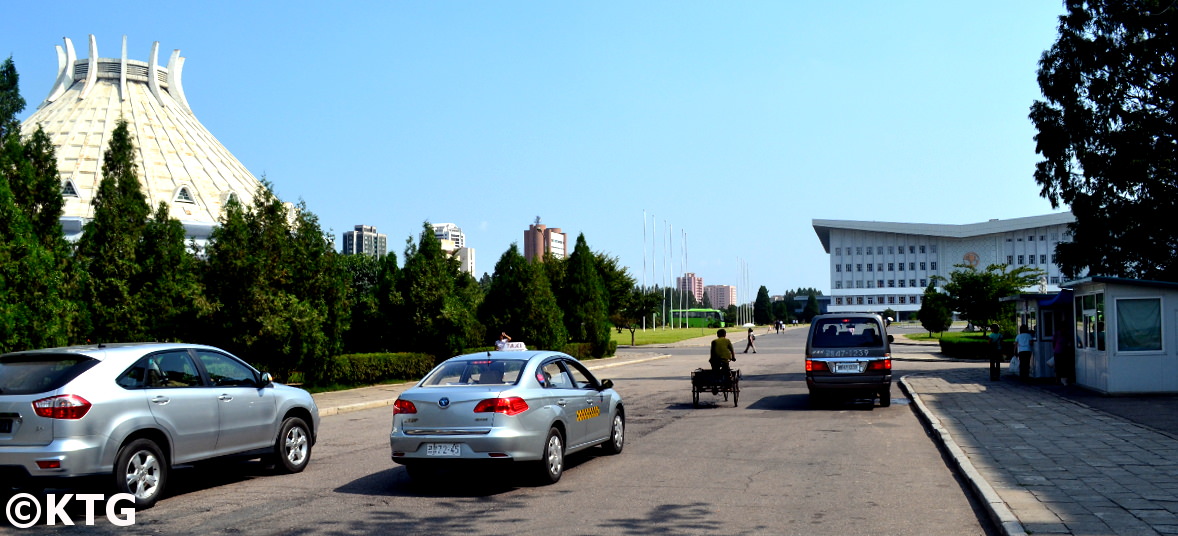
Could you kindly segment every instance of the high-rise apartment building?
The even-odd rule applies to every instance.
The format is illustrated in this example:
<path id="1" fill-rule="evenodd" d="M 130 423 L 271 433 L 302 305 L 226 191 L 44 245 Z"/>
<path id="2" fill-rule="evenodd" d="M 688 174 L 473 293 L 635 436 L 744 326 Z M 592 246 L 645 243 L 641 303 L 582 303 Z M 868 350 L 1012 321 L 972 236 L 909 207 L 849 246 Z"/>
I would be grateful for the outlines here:
<path id="1" fill-rule="evenodd" d="M 729 285 L 709 285 L 704 287 L 704 292 L 707 296 L 710 303 L 715 309 L 725 309 L 730 305 L 738 305 L 736 287 Z"/>
<path id="2" fill-rule="evenodd" d="M 702 278 L 696 276 L 696 274 L 688 272 L 682 277 L 676 277 L 677 287 L 681 292 L 689 292 L 693 295 L 696 302 L 702 303 L 704 292 L 704 283 Z"/>
<path id="3" fill-rule="evenodd" d="M 461 270 L 475 276 L 475 250 L 466 246 L 465 236 L 461 228 L 452 223 L 439 223 L 432 226 L 436 236 L 441 243 L 441 250 L 457 258 L 460 263 Z"/>
<path id="4" fill-rule="evenodd" d="M 524 255 L 526 259 L 542 262 L 545 253 L 551 253 L 558 258 L 567 258 L 567 235 L 558 228 L 547 228 L 537 216 L 535 223 L 530 225 L 524 236 Z"/>
<path id="5" fill-rule="evenodd" d="M 343 233 L 343 246 L 342 253 L 346 255 L 357 254 L 363 254 L 371 256 L 384 256 L 387 252 L 387 235 L 377 233 L 375 226 L 356 225 L 353 231 Z"/>

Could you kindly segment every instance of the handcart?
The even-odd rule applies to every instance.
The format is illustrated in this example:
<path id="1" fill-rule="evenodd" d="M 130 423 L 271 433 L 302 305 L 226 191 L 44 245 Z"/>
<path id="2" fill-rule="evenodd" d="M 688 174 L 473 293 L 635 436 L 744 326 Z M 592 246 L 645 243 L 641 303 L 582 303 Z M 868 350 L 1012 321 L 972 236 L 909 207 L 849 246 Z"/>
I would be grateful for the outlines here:
<path id="1" fill-rule="evenodd" d="M 734 406 L 738 406 L 740 373 L 739 369 L 733 369 L 726 375 L 721 371 L 700 368 L 691 372 L 693 406 L 699 408 L 700 394 L 710 392 L 714 395 L 722 394 L 725 401 L 727 401 L 731 393 Z"/>

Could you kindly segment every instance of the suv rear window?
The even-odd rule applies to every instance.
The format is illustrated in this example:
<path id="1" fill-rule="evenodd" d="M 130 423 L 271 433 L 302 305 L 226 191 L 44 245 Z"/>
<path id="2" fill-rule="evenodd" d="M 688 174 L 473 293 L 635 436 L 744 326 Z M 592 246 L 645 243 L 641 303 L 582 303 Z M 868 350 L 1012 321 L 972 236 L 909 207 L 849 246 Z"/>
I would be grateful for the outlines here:
<path id="1" fill-rule="evenodd" d="M 817 348 L 879 347 L 883 345 L 883 333 L 878 322 L 871 318 L 855 317 L 846 317 L 842 318 L 831 318 L 819 320 L 816 325 L 811 346 Z"/>
<path id="2" fill-rule="evenodd" d="M 86 370 L 98 363 L 95 359 L 75 354 L 12 354 L 0 357 L 0 395 L 34 394 L 52 391 L 60 388 Z"/>

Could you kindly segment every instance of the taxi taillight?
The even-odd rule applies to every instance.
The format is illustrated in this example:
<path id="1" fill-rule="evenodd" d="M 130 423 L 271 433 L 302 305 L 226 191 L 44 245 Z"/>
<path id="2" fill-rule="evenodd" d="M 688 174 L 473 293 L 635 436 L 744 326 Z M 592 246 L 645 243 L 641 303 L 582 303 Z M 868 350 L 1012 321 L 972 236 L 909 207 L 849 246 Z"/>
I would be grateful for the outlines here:
<path id="1" fill-rule="evenodd" d="M 393 404 L 393 415 L 402 414 L 413 414 L 417 413 L 415 405 L 411 402 L 406 400 L 398 399 Z"/>
<path id="2" fill-rule="evenodd" d="M 60 395 L 37 400 L 32 403 L 35 414 L 44 418 L 73 420 L 80 419 L 87 414 L 92 405 L 82 397 L 75 395 Z"/>
<path id="3" fill-rule="evenodd" d="M 500 413 L 511 416 L 526 412 L 529 408 L 528 404 L 522 398 L 516 397 L 510 398 L 498 398 L 486 399 L 479 402 L 474 409 L 475 413 L 489 412 Z"/>

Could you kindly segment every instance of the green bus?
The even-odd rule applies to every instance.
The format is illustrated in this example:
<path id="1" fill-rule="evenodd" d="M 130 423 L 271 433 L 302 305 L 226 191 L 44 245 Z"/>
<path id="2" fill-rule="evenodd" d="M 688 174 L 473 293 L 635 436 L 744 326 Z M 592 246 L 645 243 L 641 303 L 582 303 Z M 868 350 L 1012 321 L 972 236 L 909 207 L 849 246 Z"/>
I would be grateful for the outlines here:
<path id="1" fill-rule="evenodd" d="M 684 310 L 671 310 L 671 321 L 674 326 L 678 327 L 683 326 L 690 327 L 713 328 L 720 328 L 725 327 L 724 317 L 722 312 L 717 309 L 711 309 L 696 308 Z"/>

